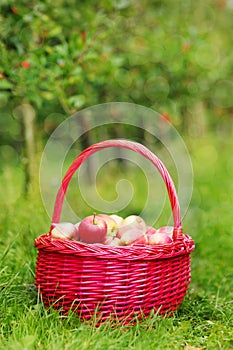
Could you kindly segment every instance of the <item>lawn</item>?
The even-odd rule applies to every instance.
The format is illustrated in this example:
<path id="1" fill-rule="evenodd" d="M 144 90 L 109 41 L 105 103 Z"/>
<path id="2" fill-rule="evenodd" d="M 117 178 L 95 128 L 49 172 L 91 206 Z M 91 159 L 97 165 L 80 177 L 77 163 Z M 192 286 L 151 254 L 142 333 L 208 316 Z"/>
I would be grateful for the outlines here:
<path id="1" fill-rule="evenodd" d="M 1 184 L 0 193 L 0 228 L 1 232 L 0 253 L 0 349 L 40 349 L 44 350 L 61 349 L 71 350 L 75 349 L 109 349 L 184 349 L 188 350 L 201 349 L 229 349 L 233 348 L 233 240 L 232 217 L 233 188 L 232 177 L 233 168 L 232 153 L 232 139 L 211 135 L 198 139 L 188 139 L 187 143 L 194 168 L 194 186 L 191 204 L 183 223 L 186 232 L 192 236 L 197 247 L 192 254 L 192 279 L 189 291 L 179 310 L 170 319 L 154 316 L 130 326 L 111 325 L 107 322 L 99 327 L 79 321 L 72 313 L 65 317 L 52 310 L 46 310 L 36 292 L 33 284 L 35 269 L 36 251 L 33 244 L 36 237 L 47 231 L 50 222 L 41 202 L 38 189 L 28 198 L 22 198 L 21 193 L 22 170 L 15 164 L 2 164 L 0 179 Z M 140 175 L 136 181 L 140 182 Z"/>

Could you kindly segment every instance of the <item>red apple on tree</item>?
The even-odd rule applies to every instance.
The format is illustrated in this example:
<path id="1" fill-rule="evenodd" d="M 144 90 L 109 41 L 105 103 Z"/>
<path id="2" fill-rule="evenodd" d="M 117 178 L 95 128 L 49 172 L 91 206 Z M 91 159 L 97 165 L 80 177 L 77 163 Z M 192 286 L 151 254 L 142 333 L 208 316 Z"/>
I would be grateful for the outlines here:
<path id="1" fill-rule="evenodd" d="M 105 221 L 102 217 L 99 216 L 94 214 L 95 215 L 88 216 L 83 219 L 80 223 L 78 229 L 79 236 L 80 240 L 86 243 L 104 243 L 107 233 L 107 225 Z"/>
<path id="2" fill-rule="evenodd" d="M 30 62 L 27 60 L 25 60 L 21 62 L 21 66 L 25 69 L 29 69 L 30 67 Z"/>

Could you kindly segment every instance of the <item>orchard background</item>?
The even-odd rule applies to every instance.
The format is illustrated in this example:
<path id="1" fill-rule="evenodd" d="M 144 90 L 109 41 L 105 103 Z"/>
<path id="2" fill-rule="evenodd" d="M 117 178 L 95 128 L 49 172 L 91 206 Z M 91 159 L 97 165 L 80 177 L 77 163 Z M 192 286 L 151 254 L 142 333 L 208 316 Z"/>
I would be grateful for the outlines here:
<path id="1" fill-rule="evenodd" d="M 0 6 L 0 213 L 1 236 L 0 241 L 0 297 L 1 319 L 0 343 L 3 348 L 34 349 L 73 349 L 82 343 L 83 349 L 97 349 L 101 347 L 129 349 L 153 348 L 170 349 L 229 349 L 233 346 L 232 327 L 233 272 L 232 255 L 232 204 L 233 197 L 232 176 L 233 166 L 232 157 L 233 113 L 232 94 L 232 42 L 233 2 L 229 0 L 186 1 L 158 0 L 135 1 L 125 0 L 87 1 L 57 0 L 55 5 L 51 0 L 29 1 L 2 0 Z M 167 320 L 153 319 L 122 333 L 106 328 L 92 331 L 71 317 L 64 321 L 55 314 L 48 314 L 42 307 L 33 288 L 36 253 L 33 246 L 33 238 L 47 230 L 49 220 L 41 202 L 39 190 L 39 163 L 46 141 L 59 124 L 75 113 L 91 106 L 115 101 L 130 102 L 148 107 L 158 112 L 175 127 L 185 140 L 193 163 L 194 173 L 194 190 L 189 212 L 185 218 L 185 226 L 196 242 L 196 249 L 193 255 L 193 274 L 190 292 L 180 312 L 174 318 Z M 107 131 L 110 137 L 126 137 L 145 144 L 147 140 L 142 130 L 124 128 L 120 130 L 109 124 Z M 80 140 L 80 149 L 99 140 L 101 131 L 97 129 L 84 135 Z M 104 182 L 101 189 L 108 196 Z M 74 329 L 82 330 L 81 335 L 75 334 Z M 87 122 L 80 117 L 80 124 Z"/>
<path id="2" fill-rule="evenodd" d="M 231 1 L 179 1 L 151 1 L 139 2 L 124 1 L 82 2 L 77 6 L 75 1 L 58 0 L 56 7 L 51 1 L 30 2 L 22 0 L 17 4 L 13 1 L 3 0 L 1 4 L 0 23 L 1 27 L 0 40 L 0 76 L 1 146 L 8 145 L 8 152 L 14 156 L 24 153 L 24 162 L 33 163 L 35 148 L 40 152 L 46 139 L 63 120 L 83 108 L 102 103 L 117 101 L 131 102 L 153 108 L 170 120 L 179 131 L 193 137 L 202 137 L 209 130 L 224 134 L 232 131 L 232 59 L 232 39 L 230 33 L 232 14 L 232 5 Z M 27 175 L 31 178 L 33 171 L 28 164 Z M 89 143 L 93 142 L 94 136 L 89 135 Z M 30 139 L 24 136 L 33 133 Z M 3 146 L 1 154 L 6 154 Z"/>

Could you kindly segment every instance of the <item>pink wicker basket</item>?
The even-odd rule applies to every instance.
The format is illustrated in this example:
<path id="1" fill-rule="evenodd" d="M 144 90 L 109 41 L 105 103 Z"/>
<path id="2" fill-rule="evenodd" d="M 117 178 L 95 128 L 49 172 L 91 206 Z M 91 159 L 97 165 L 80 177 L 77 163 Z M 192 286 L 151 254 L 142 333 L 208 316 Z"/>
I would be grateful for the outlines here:
<path id="1" fill-rule="evenodd" d="M 126 323 L 135 318 L 148 317 L 151 313 L 164 314 L 171 314 L 179 307 L 187 291 L 190 281 L 190 254 L 194 247 L 194 243 L 191 237 L 182 232 L 179 203 L 175 188 L 171 178 L 162 162 L 149 150 L 141 144 L 124 140 L 106 140 L 93 145 L 80 153 L 68 170 L 63 180 L 57 195 L 54 208 L 52 223 L 59 222 L 65 194 L 70 181 L 74 173 L 89 156 L 98 151 L 112 147 L 126 148 L 139 153 L 151 161 L 159 171 L 165 183 L 170 200 L 174 223 L 173 242 L 168 244 L 151 246 L 147 245 L 142 245 L 115 247 L 101 244 L 88 244 L 76 241 L 55 239 L 51 237 L 51 232 L 39 236 L 35 241 L 35 246 L 38 250 L 35 283 L 46 307 L 52 307 L 66 313 L 72 309 L 81 319 L 90 319 L 95 315 L 101 322 L 109 318 L 118 320 Z"/>

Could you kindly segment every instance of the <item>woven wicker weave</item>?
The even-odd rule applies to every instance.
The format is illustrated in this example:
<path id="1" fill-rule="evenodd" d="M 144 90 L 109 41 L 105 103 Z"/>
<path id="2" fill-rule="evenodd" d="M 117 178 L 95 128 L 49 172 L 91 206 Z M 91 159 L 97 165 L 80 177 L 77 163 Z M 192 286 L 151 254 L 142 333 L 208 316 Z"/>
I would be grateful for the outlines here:
<path id="1" fill-rule="evenodd" d="M 173 182 L 162 162 L 150 151 L 139 143 L 123 140 L 107 140 L 91 146 L 82 152 L 75 160 L 68 170 L 63 180 L 57 195 L 54 208 L 52 223 L 58 223 L 60 219 L 64 198 L 70 181 L 74 173 L 89 156 L 96 152 L 109 147 L 118 147 L 131 149 L 149 159 L 160 172 L 166 186 L 170 200 L 174 223 L 173 242 L 169 244 L 151 246 L 147 245 L 142 245 L 115 247 L 99 244 L 89 244 L 68 240 L 62 240 L 51 238 L 51 232 L 39 236 L 35 241 L 35 246 L 38 250 L 35 282 L 38 289 L 46 306 L 51 306 L 65 313 L 72 309 L 81 319 L 91 319 L 94 315 L 102 321 L 111 318 L 128 322 L 135 317 L 148 317 L 152 311 L 161 314 L 169 314 L 178 308 L 186 294 L 190 281 L 190 254 L 194 247 L 194 243 L 191 237 L 182 233 L 179 202 Z"/>

